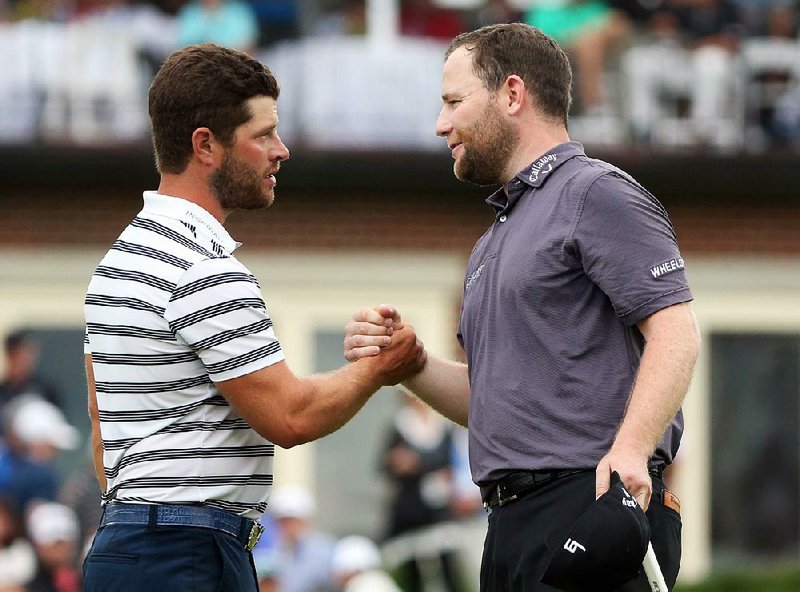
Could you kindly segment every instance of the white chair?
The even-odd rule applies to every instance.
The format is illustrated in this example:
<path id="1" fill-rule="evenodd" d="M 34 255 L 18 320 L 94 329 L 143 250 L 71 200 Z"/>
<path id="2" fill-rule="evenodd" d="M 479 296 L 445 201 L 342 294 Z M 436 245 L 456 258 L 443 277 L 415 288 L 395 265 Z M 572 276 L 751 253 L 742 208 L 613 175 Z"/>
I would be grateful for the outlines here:
<path id="1" fill-rule="evenodd" d="M 714 46 L 703 47 L 690 51 L 677 44 L 655 43 L 632 47 L 622 57 L 621 64 L 626 87 L 626 111 L 628 122 L 635 139 L 647 139 L 654 144 L 670 146 L 688 146 L 699 142 L 723 149 L 738 148 L 743 142 L 744 97 L 738 57 Z"/>
<path id="2" fill-rule="evenodd" d="M 782 101 L 792 93 L 796 93 L 800 87 L 800 42 L 788 39 L 764 38 L 755 38 L 746 41 L 741 48 L 746 101 L 746 119 L 748 144 L 760 148 L 765 148 L 769 141 L 763 126 L 764 122 L 770 120 Z"/>
<path id="3" fill-rule="evenodd" d="M 10 24 L 0 24 L 0 97 L 0 142 L 24 142 L 33 138 L 36 132 L 36 92 L 33 81 L 31 60 L 25 43 L 24 32 L 19 26 Z"/>

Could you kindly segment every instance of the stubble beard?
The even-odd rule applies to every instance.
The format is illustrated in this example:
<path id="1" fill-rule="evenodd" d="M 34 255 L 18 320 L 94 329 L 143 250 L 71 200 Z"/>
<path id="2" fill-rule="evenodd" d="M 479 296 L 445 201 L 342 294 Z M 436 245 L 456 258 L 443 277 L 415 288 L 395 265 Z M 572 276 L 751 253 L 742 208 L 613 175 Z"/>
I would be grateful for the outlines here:
<path id="1" fill-rule="evenodd" d="M 463 153 L 454 166 L 455 176 L 460 180 L 482 186 L 496 185 L 501 183 L 512 154 L 518 142 L 519 134 L 517 130 L 503 118 L 494 106 L 490 104 L 486 107 L 478 120 L 462 134 L 463 140 L 469 140 L 469 147 L 464 144 Z"/>
<path id="2" fill-rule="evenodd" d="M 265 190 L 264 179 L 254 168 L 227 153 L 223 158 L 220 168 L 213 172 L 209 178 L 209 187 L 212 193 L 218 201 L 223 210 L 231 211 L 236 209 L 251 210 L 264 208 L 270 206 L 274 200 L 274 189 Z"/>

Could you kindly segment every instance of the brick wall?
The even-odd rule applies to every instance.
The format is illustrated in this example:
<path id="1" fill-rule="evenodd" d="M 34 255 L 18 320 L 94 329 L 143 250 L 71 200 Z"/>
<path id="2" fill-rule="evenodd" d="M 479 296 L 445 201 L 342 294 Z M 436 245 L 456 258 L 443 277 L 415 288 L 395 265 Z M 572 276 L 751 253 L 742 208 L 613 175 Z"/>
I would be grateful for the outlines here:
<path id="1" fill-rule="evenodd" d="M 489 191 L 454 181 L 450 154 L 350 154 L 297 151 L 280 175 L 276 204 L 266 211 L 233 213 L 226 224 L 232 235 L 250 248 L 318 250 L 446 250 L 466 253 L 491 221 L 493 213 L 483 200 Z M 592 154 L 623 167 L 659 197 L 670 212 L 684 254 L 800 256 L 800 155 L 786 154 L 761 157 L 718 157 L 686 153 L 670 155 L 626 152 L 615 154 Z M 90 152 L 35 148 L 0 151 L 0 246 L 57 247 L 61 245 L 108 246 L 141 206 L 141 191 L 158 185 L 149 147 Z"/>
<path id="2" fill-rule="evenodd" d="M 469 252 L 473 244 L 491 221 L 491 212 L 479 195 L 471 191 L 464 195 L 379 195 L 334 193 L 302 195 L 279 191 L 275 205 L 267 210 L 255 212 L 234 212 L 226 224 L 232 235 L 250 248 L 315 250 L 443 250 Z M 126 195 L 103 192 L 76 193 L 66 191 L 57 195 L 29 195 L 17 193 L 0 197 L 0 247 L 54 247 L 65 245 L 108 246 L 142 205 L 139 193 L 132 191 Z M 745 203 L 672 203 L 669 198 L 662 198 L 670 213 L 684 254 L 720 255 L 725 254 L 800 255 L 800 190 L 798 186 L 798 199 L 781 204 Z"/>

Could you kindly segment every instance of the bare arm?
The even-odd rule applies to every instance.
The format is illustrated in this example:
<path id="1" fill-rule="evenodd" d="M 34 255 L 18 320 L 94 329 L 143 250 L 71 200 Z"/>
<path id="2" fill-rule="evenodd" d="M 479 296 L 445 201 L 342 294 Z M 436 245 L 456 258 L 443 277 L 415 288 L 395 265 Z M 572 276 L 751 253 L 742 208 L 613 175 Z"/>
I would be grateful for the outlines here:
<path id="1" fill-rule="evenodd" d="M 102 438 L 100 428 L 100 422 L 96 394 L 92 362 L 92 356 L 86 353 L 85 358 L 86 375 L 88 390 L 88 409 L 91 425 L 92 449 L 93 463 L 98 483 L 102 492 L 107 491 L 107 482 L 104 471 Z"/>
<path id="2" fill-rule="evenodd" d="M 610 472 L 616 469 L 627 487 L 646 510 L 653 490 L 647 468 L 647 462 L 684 399 L 690 383 L 700 346 L 700 335 L 690 303 L 682 303 L 660 310 L 637 324 L 647 342 L 626 412 L 610 451 L 600 462 L 597 469 L 596 490 L 598 495 L 609 489 Z"/>
<path id="3" fill-rule="evenodd" d="M 373 393 L 382 386 L 396 384 L 409 374 L 417 372 L 424 362 L 425 354 L 410 326 L 395 331 L 392 345 L 379 357 L 370 357 L 332 372 L 304 378 L 295 376 L 284 361 L 241 377 L 217 383 L 218 388 L 233 407 L 262 436 L 281 447 L 288 448 L 320 438 L 339 429 L 357 413 Z"/>
<path id="4" fill-rule="evenodd" d="M 468 423 L 470 388 L 467 366 L 465 364 L 428 355 L 426 362 L 421 372 L 406 379 L 403 384 L 416 395 L 441 414 L 457 424 L 467 427 Z"/>
<path id="5" fill-rule="evenodd" d="M 454 422 L 466 427 L 468 422 L 470 391 L 468 372 L 465 364 L 428 355 L 424 366 L 419 373 L 410 376 L 402 382 L 407 388 L 441 414 Z M 378 355 L 386 344 L 392 342 L 395 323 L 400 323 L 400 315 L 392 306 L 382 305 L 375 308 L 367 308 L 357 311 L 346 328 L 346 335 L 344 343 L 345 358 L 354 361 Z"/>

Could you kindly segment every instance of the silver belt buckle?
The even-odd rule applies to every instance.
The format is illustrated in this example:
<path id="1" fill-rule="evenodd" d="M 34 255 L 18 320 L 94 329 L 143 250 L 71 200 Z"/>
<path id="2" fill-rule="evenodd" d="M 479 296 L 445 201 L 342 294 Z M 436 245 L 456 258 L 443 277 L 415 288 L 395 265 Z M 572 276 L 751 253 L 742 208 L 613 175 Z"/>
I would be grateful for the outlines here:
<path id="1" fill-rule="evenodd" d="M 257 544 L 263 534 L 265 530 L 264 526 L 258 522 L 254 522 L 249 534 L 247 542 L 245 546 L 245 550 L 252 552 L 254 548 Z"/>

